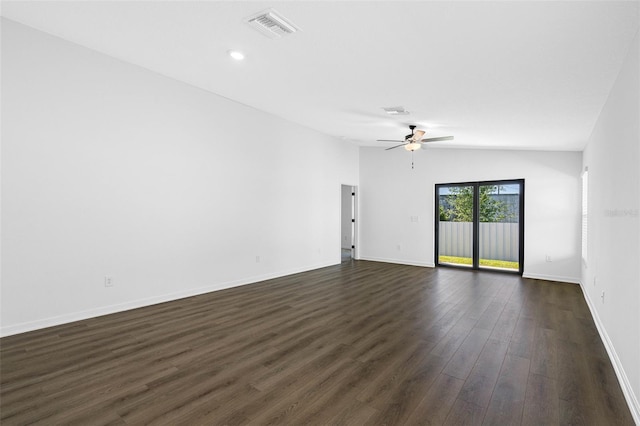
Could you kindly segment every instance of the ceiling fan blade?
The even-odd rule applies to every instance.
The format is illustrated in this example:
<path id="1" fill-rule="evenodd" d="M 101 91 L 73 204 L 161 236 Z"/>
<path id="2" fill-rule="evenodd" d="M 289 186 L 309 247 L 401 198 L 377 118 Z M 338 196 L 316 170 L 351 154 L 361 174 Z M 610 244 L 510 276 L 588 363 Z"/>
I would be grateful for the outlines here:
<path id="1" fill-rule="evenodd" d="M 445 141 L 452 140 L 455 138 L 452 136 L 446 136 L 442 137 L 436 137 L 423 139 L 420 141 L 421 143 L 430 142 Z"/>
<path id="2" fill-rule="evenodd" d="M 411 139 L 414 141 L 420 141 L 421 137 L 425 134 L 425 131 L 419 130 L 417 132 L 416 130 Z"/>
<path id="3" fill-rule="evenodd" d="M 403 146 L 407 145 L 404 143 L 402 144 L 396 145 L 396 146 L 385 149 L 385 150 L 389 150 L 393 149 Z"/>
<path id="4" fill-rule="evenodd" d="M 376 140 L 379 142 L 394 142 L 396 143 L 401 142 L 405 142 L 401 140 Z"/>

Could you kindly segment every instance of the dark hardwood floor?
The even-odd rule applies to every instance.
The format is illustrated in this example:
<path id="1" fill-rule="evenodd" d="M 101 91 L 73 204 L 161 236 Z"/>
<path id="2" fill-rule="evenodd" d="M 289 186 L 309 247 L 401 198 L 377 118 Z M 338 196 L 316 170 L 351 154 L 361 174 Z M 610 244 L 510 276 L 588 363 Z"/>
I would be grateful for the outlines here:
<path id="1" fill-rule="evenodd" d="M 352 260 L 341 265 L 1 339 L 0 420 L 3 425 L 44 424 L 98 425 L 103 424 L 287 424 L 403 425 L 428 424 L 552 425 L 557 424 L 630 425 L 634 423 L 579 286 L 526 279 L 513 275 L 442 268 L 434 269 Z"/>

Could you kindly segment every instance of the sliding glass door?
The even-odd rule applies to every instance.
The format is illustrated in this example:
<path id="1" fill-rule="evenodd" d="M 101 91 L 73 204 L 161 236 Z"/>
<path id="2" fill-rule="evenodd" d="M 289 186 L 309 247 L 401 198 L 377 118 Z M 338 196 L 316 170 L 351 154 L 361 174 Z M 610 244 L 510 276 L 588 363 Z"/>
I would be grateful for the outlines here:
<path id="1" fill-rule="evenodd" d="M 508 181 L 491 181 L 436 185 L 436 264 L 447 265 L 477 269 L 491 269 L 509 271 L 522 273 L 524 224 L 523 222 L 524 180 L 512 180 Z"/>

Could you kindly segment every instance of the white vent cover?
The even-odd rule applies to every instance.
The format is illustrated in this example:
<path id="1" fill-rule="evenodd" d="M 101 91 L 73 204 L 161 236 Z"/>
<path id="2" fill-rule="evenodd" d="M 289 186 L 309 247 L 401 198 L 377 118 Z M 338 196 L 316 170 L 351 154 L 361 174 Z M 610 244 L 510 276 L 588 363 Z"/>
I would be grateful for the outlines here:
<path id="1" fill-rule="evenodd" d="M 383 107 L 383 108 L 387 114 L 392 115 L 409 115 L 410 113 L 403 108 L 405 107 L 400 106 L 397 106 L 393 107 Z"/>
<path id="2" fill-rule="evenodd" d="M 273 9 L 269 9 L 249 17 L 245 21 L 252 27 L 264 35 L 270 38 L 279 38 L 299 31 L 299 28 L 285 18 Z"/>

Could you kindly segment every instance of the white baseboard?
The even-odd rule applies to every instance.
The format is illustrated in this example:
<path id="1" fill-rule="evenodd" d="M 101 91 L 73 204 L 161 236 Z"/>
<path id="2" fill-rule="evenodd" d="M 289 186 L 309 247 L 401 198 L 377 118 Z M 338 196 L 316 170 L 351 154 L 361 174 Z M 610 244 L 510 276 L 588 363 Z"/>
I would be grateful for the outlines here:
<path id="1" fill-rule="evenodd" d="M 576 284 L 580 284 L 580 279 L 575 277 L 560 276 L 540 274 L 525 272 L 521 275 L 525 278 L 537 279 L 542 280 L 559 282 Z"/>
<path id="2" fill-rule="evenodd" d="M 632 415 L 636 424 L 640 426 L 640 403 L 637 397 L 634 393 L 633 389 L 629 380 L 612 343 L 592 301 L 582 282 L 580 282 L 581 289 L 597 328 L 613 367 Z"/>
<path id="3" fill-rule="evenodd" d="M 95 308 L 43 319 L 0 327 L 0 337 L 4 337 L 87 319 L 163 303 L 207 293 L 259 282 L 288 275 L 299 273 L 334 265 L 337 263 L 330 262 L 282 271 L 245 278 L 237 280 L 210 285 L 143 299 L 112 305 Z"/>
<path id="4" fill-rule="evenodd" d="M 382 258 L 370 257 L 360 257 L 359 260 L 373 261 L 378 262 L 398 264 L 412 266 L 426 267 L 435 268 L 435 263 L 410 261 L 397 259 Z"/>

